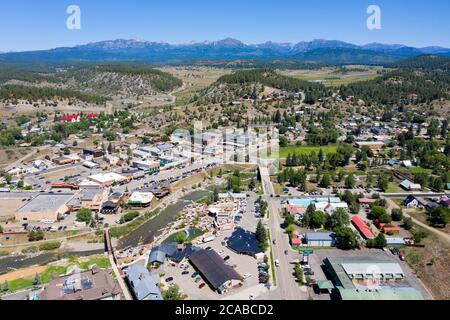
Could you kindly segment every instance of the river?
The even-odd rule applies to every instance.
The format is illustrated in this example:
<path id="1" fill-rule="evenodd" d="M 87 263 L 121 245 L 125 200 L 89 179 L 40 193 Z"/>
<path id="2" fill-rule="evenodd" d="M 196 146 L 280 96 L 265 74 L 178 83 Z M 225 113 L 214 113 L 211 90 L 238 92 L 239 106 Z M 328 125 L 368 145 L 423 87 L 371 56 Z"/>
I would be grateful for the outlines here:
<path id="1" fill-rule="evenodd" d="M 155 217 L 142 225 L 131 234 L 121 239 L 117 249 L 122 249 L 129 246 L 134 247 L 140 244 L 147 244 L 153 242 L 154 238 L 160 234 L 161 229 L 165 227 L 168 224 L 174 221 L 177 214 L 193 201 L 198 201 L 212 192 L 210 191 L 200 190 L 189 194 L 183 197 L 175 203 L 168 206 Z"/>
<path id="2" fill-rule="evenodd" d="M 146 222 L 130 234 L 122 239 L 118 245 L 118 249 L 124 248 L 130 246 L 134 247 L 140 244 L 144 244 L 151 243 L 155 236 L 159 235 L 161 229 L 174 220 L 177 214 L 193 201 L 198 201 L 211 193 L 211 191 L 203 190 L 197 190 L 181 198 L 175 203 L 168 206 L 157 215 L 157 216 Z M 55 253 L 44 253 L 37 256 L 27 258 L 27 256 L 23 255 L 0 258 L 0 274 L 11 270 L 9 268 L 19 269 L 29 267 L 35 265 L 39 265 L 48 263 L 54 260 L 59 256 Z M 87 256 L 99 254 L 103 254 L 104 250 L 94 250 L 94 251 L 72 252 L 65 252 L 63 253 L 65 257 L 72 256 Z"/>

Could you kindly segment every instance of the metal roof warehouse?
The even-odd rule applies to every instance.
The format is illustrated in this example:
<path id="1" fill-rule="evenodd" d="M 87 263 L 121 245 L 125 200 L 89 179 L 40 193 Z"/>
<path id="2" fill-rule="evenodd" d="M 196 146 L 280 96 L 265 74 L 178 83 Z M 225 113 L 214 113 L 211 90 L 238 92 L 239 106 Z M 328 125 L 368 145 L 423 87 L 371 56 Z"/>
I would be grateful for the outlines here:
<path id="1" fill-rule="evenodd" d="M 46 219 L 56 221 L 58 217 L 58 214 L 62 214 L 67 213 L 69 209 L 66 204 L 74 197 L 74 193 L 49 193 L 47 194 L 40 194 L 27 203 L 22 207 L 17 210 L 15 214 L 15 219 L 19 221 L 40 221 Z"/>
<path id="2" fill-rule="evenodd" d="M 212 288 L 221 292 L 228 288 L 238 285 L 243 279 L 231 266 L 227 265 L 219 255 L 214 250 L 202 250 L 192 254 L 189 258 L 190 261 L 193 265 L 202 275 Z"/>

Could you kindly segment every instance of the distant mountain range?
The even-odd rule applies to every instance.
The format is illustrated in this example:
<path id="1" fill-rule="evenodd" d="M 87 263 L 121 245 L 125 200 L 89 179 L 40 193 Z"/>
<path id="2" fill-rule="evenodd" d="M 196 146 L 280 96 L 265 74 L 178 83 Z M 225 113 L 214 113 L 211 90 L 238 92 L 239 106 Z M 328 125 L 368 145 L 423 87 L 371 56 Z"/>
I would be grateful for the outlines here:
<path id="1" fill-rule="evenodd" d="M 387 44 L 373 43 L 361 46 L 341 41 L 320 39 L 293 44 L 289 43 L 266 42 L 261 44 L 246 44 L 236 39 L 229 38 L 219 41 L 182 44 L 172 44 L 161 42 L 154 42 L 122 39 L 92 43 L 71 47 L 64 47 L 48 50 L 4 53 L 0 54 L 0 63 L 56 63 L 118 61 L 130 61 L 152 63 L 175 63 L 198 60 L 220 60 L 257 59 L 261 60 L 282 59 L 325 64 L 389 64 L 403 59 L 426 54 L 444 56 L 450 56 L 450 49 L 436 46 L 432 47 L 418 48 L 410 47 L 399 44 Z"/>

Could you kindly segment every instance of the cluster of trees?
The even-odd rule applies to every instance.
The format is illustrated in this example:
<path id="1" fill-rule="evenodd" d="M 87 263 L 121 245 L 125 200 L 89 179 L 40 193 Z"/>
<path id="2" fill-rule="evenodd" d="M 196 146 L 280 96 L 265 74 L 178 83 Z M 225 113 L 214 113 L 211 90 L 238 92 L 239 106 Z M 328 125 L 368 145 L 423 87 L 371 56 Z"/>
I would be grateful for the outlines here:
<path id="1" fill-rule="evenodd" d="M 428 212 L 428 220 L 431 225 L 435 227 L 445 228 L 446 226 L 450 221 L 450 208 L 441 206 L 440 206 L 433 209 Z"/>
<path id="2" fill-rule="evenodd" d="M 387 245 L 387 241 L 383 233 L 379 233 L 379 234 L 376 238 L 372 239 L 368 239 L 366 242 L 366 246 L 369 248 L 377 248 L 381 249 L 386 247 Z"/>
<path id="3" fill-rule="evenodd" d="M 338 138 L 339 138 L 339 134 L 335 127 L 333 123 L 328 121 L 322 123 L 322 128 L 318 128 L 311 123 L 308 127 L 308 133 L 306 137 L 306 141 L 311 145 L 318 146 L 323 146 L 336 143 Z"/>
<path id="4" fill-rule="evenodd" d="M 78 91 L 47 87 L 35 87 L 19 85 L 5 85 L 0 87 L 0 101 L 16 103 L 19 100 L 26 100 L 30 102 L 42 100 L 41 101 L 56 99 L 74 99 L 90 103 L 102 104 L 109 100 L 108 98 L 95 95 L 87 94 Z"/>
<path id="5" fill-rule="evenodd" d="M 350 159 L 354 153 L 354 149 L 351 145 L 345 144 L 340 144 L 337 148 L 336 152 L 332 153 L 326 155 L 322 148 L 317 154 L 314 150 L 309 154 L 299 154 L 295 153 L 287 155 L 285 166 L 288 167 L 292 167 L 305 166 L 306 168 L 317 167 L 327 170 L 333 170 L 339 167 L 343 167 L 349 164 Z"/>
<path id="6" fill-rule="evenodd" d="M 306 97 L 305 102 L 313 105 L 317 100 L 331 94 L 331 90 L 320 84 L 312 83 L 308 81 L 302 80 L 287 76 L 281 75 L 272 69 L 262 69 L 241 70 L 232 74 L 221 76 L 213 85 L 206 89 L 205 95 L 220 91 L 222 95 L 227 95 L 226 99 L 230 100 L 246 96 L 255 99 L 263 91 L 263 87 L 267 86 L 279 89 L 284 89 L 291 92 L 297 92 L 301 91 L 305 92 Z M 216 94 L 214 103 L 220 102 Z"/>
<path id="7" fill-rule="evenodd" d="M 170 286 L 169 287 L 166 291 L 163 292 L 163 298 L 164 300 L 175 301 L 183 300 L 183 296 L 178 285 L 175 284 Z"/>
<path id="8" fill-rule="evenodd" d="M 422 138 L 416 138 L 412 135 L 407 133 L 400 134 L 397 138 L 399 145 L 406 148 L 406 154 L 402 154 L 402 158 L 417 159 L 418 165 L 424 168 L 431 169 L 437 173 L 442 172 L 442 169 L 446 170 L 450 170 L 450 141 L 447 140 L 443 153 L 440 151 L 442 147 L 436 140 L 426 140 Z"/>
<path id="9" fill-rule="evenodd" d="M 423 71 L 419 74 L 413 70 L 395 70 L 373 80 L 359 82 L 339 87 L 340 95 L 345 99 L 350 96 L 354 96 L 364 101 L 370 105 L 375 103 L 383 105 L 410 104 L 428 103 L 441 98 L 447 98 L 450 87 L 450 76 L 448 72 L 434 71 Z"/>
<path id="10" fill-rule="evenodd" d="M 256 238 L 260 243 L 260 247 L 262 252 L 265 252 L 267 249 L 269 245 L 268 242 L 268 236 L 267 231 L 262 222 L 262 220 L 259 220 L 257 225 L 256 232 Z"/>
<path id="11" fill-rule="evenodd" d="M 77 221 L 81 222 L 85 222 L 87 224 L 91 223 L 92 219 L 93 219 L 93 215 L 91 210 L 86 208 L 81 208 L 77 213 L 76 215 Z"/>
<path id="12" fill-rule="evenodd" d="M 340 192 L 336 192 L 336 196 L 341 198 L 342 200 L 348 204 L 350 213 L 354 214 L 358 214 L 360 209 L 360 206 L 357 199 L 362 198 L 365 196 L 358 194 L 354 194 L 349 190 L 345 190 L 345 192 L 341 194 Z"/>
<path id="13" fill-rule="evenodd" d="M 290 186 L 297 187 L 304 192 L 307 192 L 307 174 L 305 170 L 295 170 L 291 168 L 288 168 L 284 170 L 280 172 L 279 172 L 277 177 L 279 183 L 284 183 L 289 182 Z"/>
<path id="14" fill-rule="evenodd" d="M 235 193 L 240 193 L 242 190 L 242 182 L 241 175 L 239 171 L 240 170 L 235 170 L 232 175 L 231 175 L 227 178 L 227 182 L 226 189 Z"/>

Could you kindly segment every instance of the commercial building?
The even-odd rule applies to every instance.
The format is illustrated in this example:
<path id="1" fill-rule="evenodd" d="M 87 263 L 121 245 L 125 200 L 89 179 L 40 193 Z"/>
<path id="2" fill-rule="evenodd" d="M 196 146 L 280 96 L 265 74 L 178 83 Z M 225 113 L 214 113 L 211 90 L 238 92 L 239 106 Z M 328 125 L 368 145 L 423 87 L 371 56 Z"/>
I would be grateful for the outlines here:
<path id="1" fill-rule="evenodd" d="M 134 295 L 137 300 L 163 300 L 159 286 L 160 280 L 159 276 L 150 274 L 147 268 L 139 264 L 135 264 L 130 267 L 127 273 L 127 280 L 130 287 Z"/>
<path id="2" fill-rule="evenodd" d="M 151 174 L 154 173 L 159 173 L 160 171 L 160 162 L 158 161 L 133 161 L 133 162 L 132 166 L 135 168 L 146 171 Z"/>
<path id="3" fill-rule="evenodd" d="M 305 234 L 305 240 L 308 246 L 315 247 L 332 247 L 336 245 L 336 237 L 335 233 L 329 232 L 309 232 Z"/>
<path id="4" fill-rule="evenodd" d="M 122 294 L 119 284 L 114 278 L 111 270 L 102 270 L 95 266 L 91 270 L 75 273 L 65 276 L 54 278 L 49 284 L 45 286 L 44 290 L 38 294 L 38 300 L 121 300 Z"/>
<path id="5" fill-rule="evenodd" d="M 419 191 L 423 188 L 422 187 L 420 184 L 416 184 L 408 180 L 405 180 L 401 182 L 400 185 L 403 189 L 410 191 Z"/>
<path id="6" fill-rule="evenodd" d="M 256 238 L 255 234 L 249 231 L 247 231 L 241 228 L 237 228 L 228 239 L 228 247 L 232 250 L 238 253 L 255 257 L 261 252 L 261 247 L 260 249 L 261 244 Z"/>
<path id="7" fill-rule="evenodd" d="M 366 240 L 375 238 L 375 236 L 366 223 L 358 216 L 353 216 L 351 220 L 353 224 L 355 227 Z"/>
<path id="8" fill-rule="evenodd" d="M 49 193 L 47 194 L 40 194 L 27 203 L 16 211 L 15 216 L 16 221 L 30 221 L 39 222 L 43 220 L 52 221 L 58 221 L 58 215 L 62 215 L 70 211 L 68 204 L 75 194 L 69 193 Z"/>
<path id="9" fill-rule="evenodd" d="M 336 297 L 342 300 L 423 300 L 422 294 L 416 289 L 409 287 L 402 287 L 403 280 L 405 279 L 405 275 L 399 264 L 391 261 L 377 260 L 341 259 L 336 259 L 326 258 L 324 261 L 324 266 L 327 274 L 331 279 L 335 287 L 335 293 Z"/>
<path id="10" fill-rule="evenodd" d="M 218 254 L 213 250 L 201 250 L 190 255 L 189 259 L 192 264 L 209 284 L 212 288 L 220 293 L 225 293 L 230 289 L 238 286 L 242 283 L 243 279 L 232 267 L 226 264 L 219 254 Z"/>
<path id="11" fill-rule="evenodd" d="M 126 179 L 125 177 L 119 174 L 112 172 L 108 173 L 104 173 L 98 174 L 88 177 L 89 180 L 98 184 L 103 187 L 108 187 L 117 184 L 123 183 Z"/>
<path id="12" fill-rule="evenodd" d="M 128 200 L 128 205 L 142 207 L 148 207 L 150 206 L 153 199 L 154 199 L 154 195 L 150 192 L 133 192 L 133 193 Z"/>
<path id="13" fill-rule="evenodd" d="M 66 156 L 62 156 L 51 160 L 55 163 L 59 165 L 64 165 L 76 163 L 74 162 L 76 161 L 71 158 Z"/>

